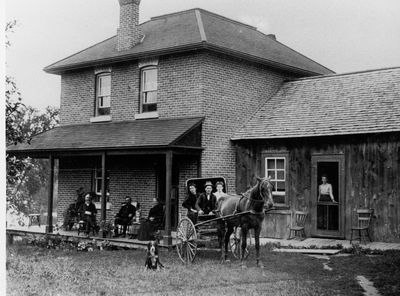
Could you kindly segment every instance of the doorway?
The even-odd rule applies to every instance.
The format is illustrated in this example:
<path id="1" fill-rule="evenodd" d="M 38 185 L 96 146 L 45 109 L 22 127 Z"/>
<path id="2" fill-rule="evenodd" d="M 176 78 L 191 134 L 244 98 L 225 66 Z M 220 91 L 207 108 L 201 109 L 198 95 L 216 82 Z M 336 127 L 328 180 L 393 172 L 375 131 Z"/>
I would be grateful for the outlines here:
<path id="1" fill-rule="evenodd" d="M 344 155 L 341 154 L 337 155 L 312 155 L 312 191 L 311 200 L 313 235 L 321 237 L 329 237 L 340 238 L 344 237 L 344 207 L 345 203 L 344 192 Z M 326 181 L 326 183 L 322 183 L 323 177 Z"/>

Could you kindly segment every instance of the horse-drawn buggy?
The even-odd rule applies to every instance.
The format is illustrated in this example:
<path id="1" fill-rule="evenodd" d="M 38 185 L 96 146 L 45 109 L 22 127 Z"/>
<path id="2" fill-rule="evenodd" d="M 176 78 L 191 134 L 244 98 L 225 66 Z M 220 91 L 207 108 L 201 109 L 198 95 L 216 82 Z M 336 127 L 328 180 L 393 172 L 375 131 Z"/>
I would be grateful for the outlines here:
<path id="1" fill-rule="evenodd" d="M 214 177 L 212 178 L 198 178 L 190 179 L 186 181 L 187 194 L 190 194 L 189 187 L 193 186 L 201 192 L 205 184 L 212 185 L 212 190 L 215 195 L 219 196 L 214 209 L 208 213 L 203 213 L 203 211 L 198 211 L 194 220 L 193 215 L 184 218 L 179 221 L 176 234 L 176 248 L 180 259 L 185 263 L 193 262 L 199 249 L 210 249 L 209 246 L 218 243 L 218 248 L 212 248 L 221 250 L 221 260 L 227 260 L 228 246 L 234 257 L 242 260 L 246 259 L 249 254 L 249 248 L 251 241 L 249 234 L 250 229 L 254 229 L 254 233 L 257 256 L 257 265 L 259 262 L 259 236 L 265 211 L 273 206 L 272 193 L 272 183 L 267 179 L 259 179 L 256 185 L 241 195 L 227 195 L 227 185 L 225 179 L 221 177 Z M 220 187 L 216 193 L 216 187 L 222 186 L 222 195 Z M 198 192 L 196 192 L 197 197 L 201 199 Z"/>

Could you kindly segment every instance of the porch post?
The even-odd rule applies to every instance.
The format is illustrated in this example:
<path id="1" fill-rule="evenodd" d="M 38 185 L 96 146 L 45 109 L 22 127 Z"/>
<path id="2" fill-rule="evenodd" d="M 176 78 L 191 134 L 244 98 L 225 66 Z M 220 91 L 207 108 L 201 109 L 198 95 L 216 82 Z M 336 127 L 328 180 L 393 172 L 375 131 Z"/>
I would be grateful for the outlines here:
<path id="1" fill-rule="evenodd" d="M 172 244 L 171 227 L 171 199 L 172 177 L 172 167 L 173 155 L 172 151 L 167 151 L 166 156 L 165 162 L 166 162 L 165 168 L 166 170 L 166 184 L 165 188 L 166 192 L 165 191 L 166 201 L 166 207 L 165 212 L 166 216 L 165 227 L 165 234 L 163 240 L 165 245 L 171 246 Z"/>
<path id="2" fill-rule="evenodd" d="M 53 216 L 52 218 L 53 210 L 53 199 L 54 179 L 54 159 L 53 155 L 49 155 L 49 166 L 50 168 L 49 173 L 49 177 L 48 198 L 48 204 L 47 219 L 47 223 L 45 231 L 47 233 L 52 233 L 53 231 Z"/>
<path id="3" fill-rule="evenodd" d="M 102 152 L 101 159 L 101 215 L 100 222 L 104 220 L 106 220 L 106 202 L 107 204 L 106 195 L 106 152 Z M 102 230 L 98 233 L 100 237 L 104 237 L 104 234 Z"/>
<path id="4" fill-rule="evenodd" d="M 200 178 L 201 176 L 201 156 L 199 156 L 197 160 L 197 177 Z"/>

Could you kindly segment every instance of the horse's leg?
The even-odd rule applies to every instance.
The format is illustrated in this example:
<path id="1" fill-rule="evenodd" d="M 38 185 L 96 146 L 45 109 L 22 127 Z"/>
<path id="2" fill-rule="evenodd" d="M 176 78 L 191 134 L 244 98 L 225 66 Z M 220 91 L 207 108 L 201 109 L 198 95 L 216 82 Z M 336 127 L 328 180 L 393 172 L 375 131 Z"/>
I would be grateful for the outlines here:
<path id="1" fill-rule="evenodd" d="M 225 257 L 224 251 L 224 247 L 223 242 L 224 244 L 225 231 L 226 227 L 225 226 L 225 222 L 223 221 L 221 221 L 218 223 L 218 227 L 217 231 L 219 246 L 221 250 L 221 262 L 223 262 Z"/>
<path id="2" fill-rule="evenodd" d="M 261 260 L 260 255 L 260 237 L 261 227 L 259 226 L 254 229 L 255 237 L 255 242 L 256 256 L 256 260 L 257 266 L 261 267 L 259 268 L 264 268 L 264 266 Z"/>
<path id="3" fill-rule="evenodd" d="M 244 261 L 245 259 L 245 255 L 247 244 L 247 234 L 248 230 L 247 225 L 243 224 L 242 226 L 241 224 L 241 255 L 240 253 L 241 260 L 241 264 L 242 268 L 246 268 L 246 265 Z"/>
<path id="4" fill-rule="evenodd" d="M 230 239 L 230 237 L 232 234 L 234 230 L 234 227 L 232 225 L 228 225 L 227 229 L 225 233 L 224 242 L 224 259 L 226 262 L 230 262 L 227 260 L 228 252 L 228 247 Z"/>

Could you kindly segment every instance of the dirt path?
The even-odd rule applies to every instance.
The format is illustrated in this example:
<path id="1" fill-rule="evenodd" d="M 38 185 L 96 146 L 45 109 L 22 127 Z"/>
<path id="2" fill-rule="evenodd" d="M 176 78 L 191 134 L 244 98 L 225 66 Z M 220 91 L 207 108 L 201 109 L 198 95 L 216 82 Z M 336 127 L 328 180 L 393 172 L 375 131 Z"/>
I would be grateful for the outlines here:
<path id="1" fill-rule="evenodd" d="M 369 281 L 368 279 L 361 275 L 360 275 L 356 277 L 360 285 L 365 291 L 363 294 L 366 296 L 379 296 L 382 294 L 379 294 L 378 290 L 373 286 L 373 282 Z"/>

